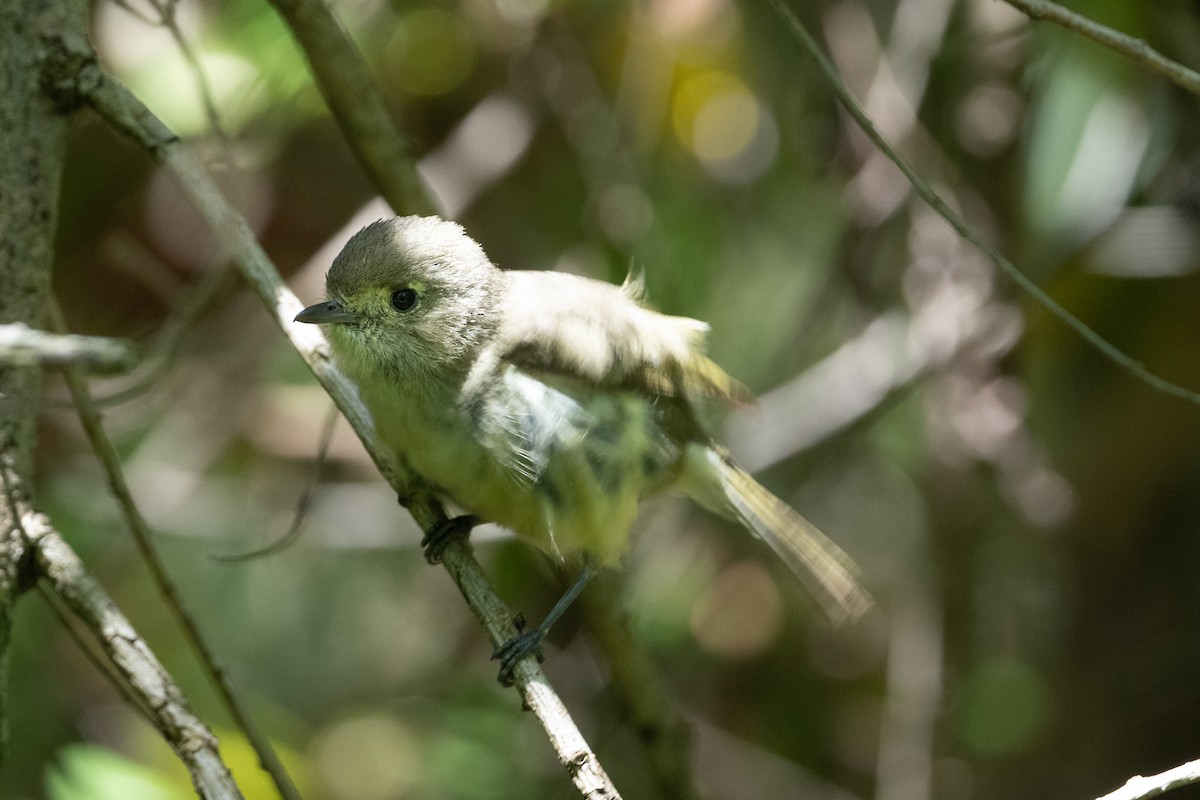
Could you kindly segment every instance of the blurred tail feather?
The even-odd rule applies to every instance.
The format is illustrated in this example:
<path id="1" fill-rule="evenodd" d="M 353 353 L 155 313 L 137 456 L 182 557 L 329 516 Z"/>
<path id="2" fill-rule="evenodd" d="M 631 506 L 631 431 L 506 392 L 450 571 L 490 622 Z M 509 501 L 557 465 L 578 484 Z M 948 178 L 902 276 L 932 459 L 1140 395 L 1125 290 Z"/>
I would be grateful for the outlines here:
<path id="1" fill-rule="evenodd" d="M 723 509 L 712 502 L 711 492 L 706 492 L 707 497 L 697 497 L 701 502 L 734 517 L 770 546 L 813 594 L 833 622 L 837 623 L 858 617 L 870 607 L 873 601 L 859 581 L 856 568 L 849 556 L 815 526 L 757 482 L 752 476 L 726 456 L 705 446 L 705 462 L 718 480 Z"/>

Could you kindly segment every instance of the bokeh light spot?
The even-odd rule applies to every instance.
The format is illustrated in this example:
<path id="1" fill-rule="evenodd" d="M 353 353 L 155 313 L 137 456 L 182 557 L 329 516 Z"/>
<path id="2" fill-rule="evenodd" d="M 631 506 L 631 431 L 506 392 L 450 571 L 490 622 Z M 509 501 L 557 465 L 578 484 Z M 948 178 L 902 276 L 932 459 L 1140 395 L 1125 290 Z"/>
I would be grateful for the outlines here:
<path id="1" fill-rule="evenodd" d="M 599 200 L 598 207 L 599 221 L 605 232 L 613 241 L 626 244 L 635 242 L 649 231 L 654 219 L 654 211 L 650 201 L 645 192 L 635 185 L 621 183 L 606 187 Z"/>
<path id="2" fill-rule="evenodd" d="M 373 714 L 343 720 L 324 733 L 317 742 L 315 756 L 321 776 L 333 797 L 339 800 L 384 800 L 405 795 L 417 776 L 420 762 L 416 739 L 400 721 L 389 715 Z"/>
<path id="3" fill-rule="evenodd" d="M 981 157 L 993 156 L 1002 150 L 1011 140 L 1015 134 L 1021 112 L 1021 100 L 1017 92 L 1007 85 L 998 82 L 979 85 L 964 98 L 956 119 L 956 129 L 960 143 L 968 152 Z"/>
<path id="4" fill-rule="evenodd" d="M 702 647 L 719 656 L 734 659 L 750 658 L 765 650 L 777 636 L 782 623 L 782 602 L 776 585 L 764 568 L 757 561 L 743 561 L 729 566 L 720 572 L 692 609 L 690 622 L 693 635 Z"/>
<path id="5" fill-rule="evenodd" d="M 752 143 L 759 124 L 759 110 L 757 102 L 749 92 L 739 89 L 712 96 L 698 111 L 694 119 L 692 144 L 694 152 L 703 161 L 725 161 L 737 157 Z"/>
<path id="6" fill-rule="evenodd" d="M 959 735 L 970 749 L 981 754 L 998 755 L 1018 752 L 1032 744 L 1043 727 L 1049 714 L 1050 695 L 1043 679 L 1026 663 L 1008 657 L 983 661 L 968 672 L 958 691 L 956 719 Z"/>
<path id="7" fill-rule="evenodd" d="M 777 151 L 778 135 L 774 121 L 766 108 L 739 77 L 725 71 L 707 71 L 689 78 L 677 91 L 672 110 L 672 125 L 678 139 L 713 177 L 724 182 L 739 184 L 748 182 L 759 176 L 773 160 Z"/>
<path id="8" fill-rule="evenodd" d="M 416 9 L 405 15 L 386 51 L 389 55 L 387 69 L 401 88 L 412 94 L 420 96 L 437 96 L 453 91 L 465 81 L 474 63 L 474 47 L 469 35 L 455 14 L 436 8 Z"/>

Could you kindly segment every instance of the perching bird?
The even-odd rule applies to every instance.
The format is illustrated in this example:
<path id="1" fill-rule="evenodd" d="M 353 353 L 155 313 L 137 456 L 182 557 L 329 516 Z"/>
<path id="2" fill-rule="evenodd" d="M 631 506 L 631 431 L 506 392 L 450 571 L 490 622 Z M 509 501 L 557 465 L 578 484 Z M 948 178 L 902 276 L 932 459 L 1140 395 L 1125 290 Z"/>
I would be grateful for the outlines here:
<path id="1" fill-rule="evenodd" d="M 629 280 L 623 287 L 560 272 L 500 270 L 458 224 L 433 217 L 401 217 L 376 222 L 351 237 L 327 274 L 327 300 L 302 310 L 297 321 L 325 324 L 337 363 L 358 385 L 383 442 L 440 495 L 468 512 L 456 527 L 467 532 L 478 519 L 499 523 L 556 559 L 580 568 L 580 576 L 541 625 L 498 648 L 502 682 L 510 682 L 515 662 L 535 651 L 552 623 L 575 598 L 597 568 L 616 566 L 625 552 L 640 499 L 672 487 L 761 537 L 799 576 L 834 620 L 858 615 L 871 604 L 847 556 L 810 523 L 762 487 L 701 429 L 693 405 L 709 400 L 733 405 L 749 398 L 748 392 L 704 355 L 706 323 L 665 315 L 643 306 L 641 281 Z"/>

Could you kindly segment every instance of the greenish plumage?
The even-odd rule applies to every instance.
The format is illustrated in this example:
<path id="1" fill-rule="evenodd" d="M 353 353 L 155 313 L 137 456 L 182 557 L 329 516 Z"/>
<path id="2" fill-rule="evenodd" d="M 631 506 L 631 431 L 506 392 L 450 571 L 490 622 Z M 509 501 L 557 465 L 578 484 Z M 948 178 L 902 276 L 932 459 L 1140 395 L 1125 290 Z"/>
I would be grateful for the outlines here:
<path id="1" fill-rule="evenodd" d="M 640 499 L 672 486 L 763 537 L 802 579 L 834 619 L 857 615 L 870 604 L 847 557 L 814 527 L 755 482 L 707 437 L 697 422 L 692 404 L 701 398 L 737 404 L 750 395 L 703 354 L 707 326 L 695 320 L 664 315 L 643 306 L 640 281 L 618 286 L 561 273 L 498 270 L 459 225 L 433 217 L 402 217 L 378 222 L 355 234 L 335 260 L 327 276 L 327 300 L 304 310 L 296 319 L 325 324 L 338 363 L 358 385 L 383 441 L 442 495 L 475 516 L 501 524 L 555 558 L 598 566 L 614 566 L 624 553 Z"/>

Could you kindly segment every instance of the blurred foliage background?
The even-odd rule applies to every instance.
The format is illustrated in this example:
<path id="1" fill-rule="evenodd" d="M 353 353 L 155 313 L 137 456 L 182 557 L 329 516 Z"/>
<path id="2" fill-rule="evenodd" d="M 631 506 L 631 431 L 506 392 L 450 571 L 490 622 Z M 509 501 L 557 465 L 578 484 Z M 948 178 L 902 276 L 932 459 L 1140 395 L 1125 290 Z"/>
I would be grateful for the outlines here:
<path id="1" fill-rule="evenodd" d="M 639 266 L 658 308 L 711 321 L 713 357 L 763 398 L 713 425 L 742 461 L 855 555 L 879 606 L 861 623 L 835 631 L 765 549 L 695 508 L 667 498 L 647 505 L 623 591 L 636 631 L 695 731 L 695 778 L 706 798 L 1088 798 L 1200 755 L 1200 410 L 1136 382 L 1035 306 L 934 215 L 837 106 L 828 85 L 768 3 L 728 0 L 340 0 L 333 5 L 365 55 L 436 196 L 502 267 L 569 270 L 616 281 Z M 423 564 L 416 531 L 342 422 L 298 543 L 278 555 L 233 565 L 213 560 L 279 538 L 315 471 L 317 440 L 330 404 L 254 299 L 221 261 L 199 219 L 148 157 L 86 113 L 76 119 L 63 199 L 56 289 L 75 332 L 133 337 L 149 356 L 134 376 L 94 383 L 139 501 L 184 596 L 310 799 L 571 797 L 570 785 L 514 693 L 498 688 L 487 642 L 444 573 Z M 873 118 L 955 207 L 1056 298 L 1123 349 L 1169 380 L 1200 388 L 1200 256 L 1200 102 L 1133 63 L 993 0 L 831 0 L 796 6 Z M 223 132 L 211 129 L 193 71 L 147 5 L 96 3 L 92 36 L 107 65 L 202 154 L 304 301 L 319 299 L 326 265 L 354 229 L 387 214 L 331 121 L 287 30 L 264 0 L 182 0 L 177 17 L 211 88 Z M 95 670 L 44 602 L 30 597 L 19 605 L 12 672 L 13 745 L 0 796 L 60 800 L 192 796 L 183 768 Z M 274 796 L 200 674 L 150 583 L 59 385 L 49 386 L 37 453 L 39 498 L 215 728 L 249 798 Z M 655 796 L 643 756 L 611 700 L 603 664 L 572 614 L 551 637 L 545 668 L 626 798 Z M 1079 0 L 1071 6 L 1188 64 L 1200 64 L 1200 20 L 1195 3 Z M 504 598 L 539 620 L 560 586 L 523 544 L 483 528 L 476 549 Z"/>

